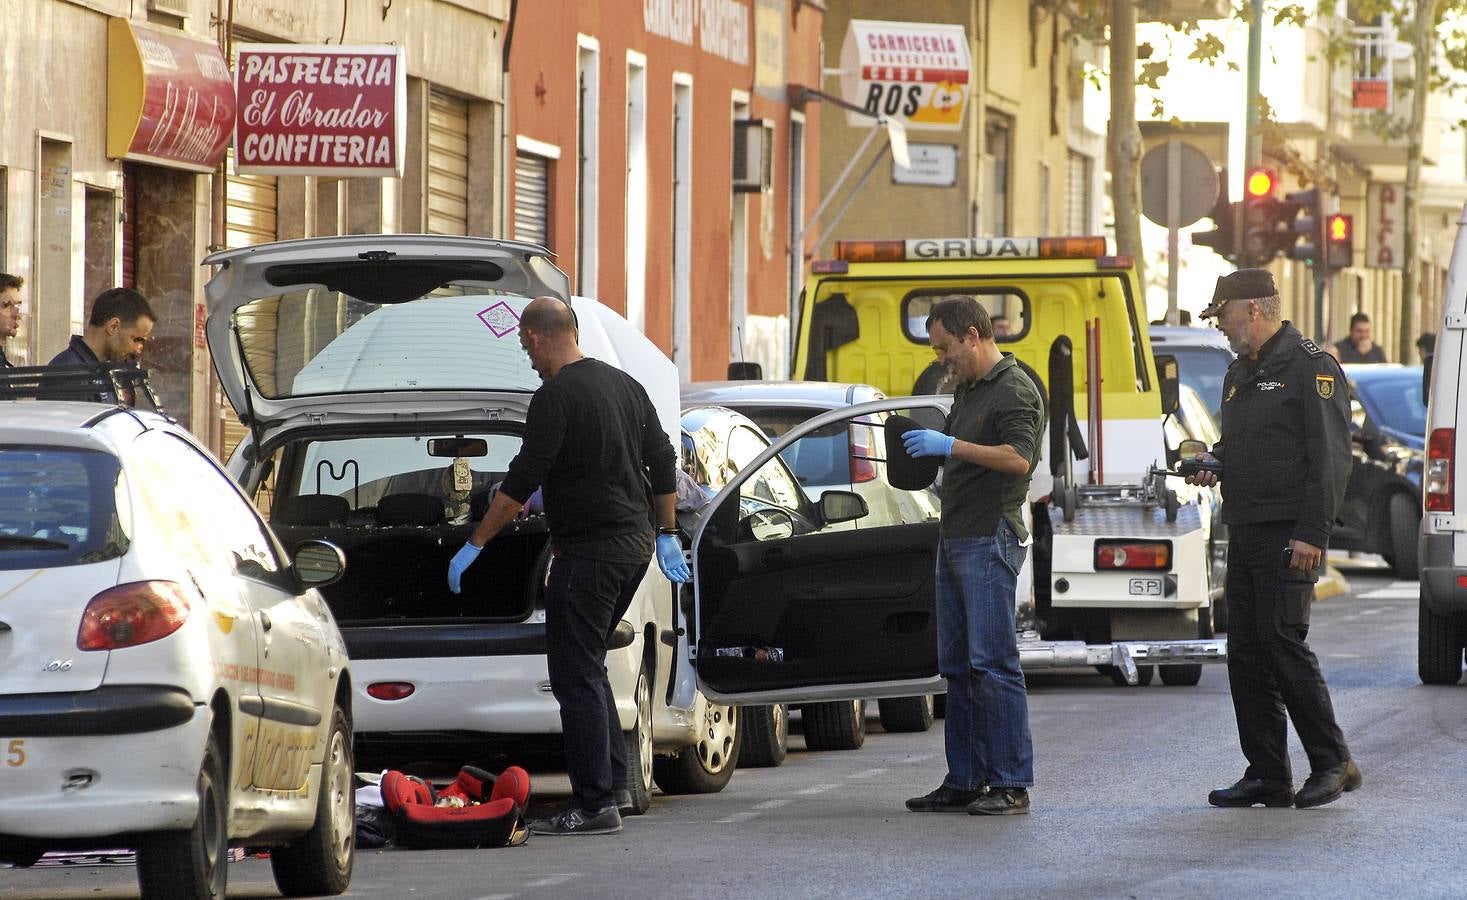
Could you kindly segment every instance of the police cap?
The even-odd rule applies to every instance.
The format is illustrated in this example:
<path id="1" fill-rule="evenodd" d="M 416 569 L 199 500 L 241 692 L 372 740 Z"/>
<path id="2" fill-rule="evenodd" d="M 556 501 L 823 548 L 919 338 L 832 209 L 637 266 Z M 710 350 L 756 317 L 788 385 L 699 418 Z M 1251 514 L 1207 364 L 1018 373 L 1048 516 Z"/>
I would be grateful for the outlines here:
<path id="1" fill-rule="evenodd" d="M 1272 273 L 1265 269 L 1255 268 L 1244 268 L 1218 278 L 1211 302 L 1200 314 L 1203 318 L 1216 316 L 1226 301 L 1236 299 L 1261 299 L 1274 296 L 1277 292 Z"/>

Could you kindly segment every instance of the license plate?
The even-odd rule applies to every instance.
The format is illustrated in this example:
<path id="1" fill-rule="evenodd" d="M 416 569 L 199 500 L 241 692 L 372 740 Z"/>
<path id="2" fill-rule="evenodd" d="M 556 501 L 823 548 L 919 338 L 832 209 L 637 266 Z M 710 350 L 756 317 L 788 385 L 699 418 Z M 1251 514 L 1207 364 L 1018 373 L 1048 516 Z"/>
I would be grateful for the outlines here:
<path id="1" fill-rule="evenodd" d="M 1133 596 L 1162 596 L 1162 579 L 1158 577 L 1140 577 L 1129 579 L 1129 593 Z"/>
<path id="2" fill-rule="evenodd" d="M 27 761 L 28 757 L 24 739 L 0 739 L 0 750 L 3 750 L 3 765 L 7 768 L 18 768 L 24 766 Z"/>

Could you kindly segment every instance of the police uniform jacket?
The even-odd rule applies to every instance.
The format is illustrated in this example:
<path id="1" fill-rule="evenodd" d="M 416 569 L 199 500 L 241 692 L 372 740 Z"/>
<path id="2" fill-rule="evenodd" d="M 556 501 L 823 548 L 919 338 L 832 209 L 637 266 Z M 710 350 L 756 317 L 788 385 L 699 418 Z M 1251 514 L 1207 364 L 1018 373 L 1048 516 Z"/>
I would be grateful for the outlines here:
<path id="1" fill-rule="evenodd" d="M 1242 356 L 1232 364 L 1224 380 L 1221 424 L 1222 438 L 1211 452 L 1222 461 L 1223 521 L 1231 525 L 1295 522 L 1291 538 L 1325 548 L 1351 472 L 1348 387 L 1338 362 L 1286 321 L 1278 333 L 1265 344 L 1256 363 Z"/>

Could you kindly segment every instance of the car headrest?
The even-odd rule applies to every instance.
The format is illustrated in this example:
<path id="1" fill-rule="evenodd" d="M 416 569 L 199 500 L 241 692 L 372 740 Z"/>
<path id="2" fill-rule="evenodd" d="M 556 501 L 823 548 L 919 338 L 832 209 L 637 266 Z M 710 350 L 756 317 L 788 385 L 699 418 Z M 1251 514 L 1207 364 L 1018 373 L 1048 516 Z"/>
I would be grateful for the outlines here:
<path id="1" fill-rule="evenodd" d="M 430 526 L 440 524 L 445 521 L 444 505 L 442 500 L 430 494 L 408 493 L 388 494 L 379 499 L 377 510 L 378 525 L 387 526 L 409 525 L 414 526 Z"/>
<path id="2" fill-rule="evenodd" d="M 329 526 L 343 524 L 350 512 L 350 505 L 346 497 L 335 495 L 310 494 L 291 497 L 278 497 L 275 502 L 270 520 L 274 525 Z"/>
<path id="3" fill-rule="evenodd" d="M 510 766 L 501 772 L 495 781 L 490 801 L 510 798 L 522 809 L 526 806 L 530 792 L 530 777 L 525 770 L 517 766 Z"/>
<path id="4" fill-rule="evenodd" d="M 927 427 L 910 418 L 897 414 L 891 414 L 884 424 L 884 434 L 888 479 L 891 485 L 900 490 L 914 491 L 923 490 L 931 486 L 935 480 L 942 462 L 941 456 L 913 458 L 905 450 L 902 434 Z"/>

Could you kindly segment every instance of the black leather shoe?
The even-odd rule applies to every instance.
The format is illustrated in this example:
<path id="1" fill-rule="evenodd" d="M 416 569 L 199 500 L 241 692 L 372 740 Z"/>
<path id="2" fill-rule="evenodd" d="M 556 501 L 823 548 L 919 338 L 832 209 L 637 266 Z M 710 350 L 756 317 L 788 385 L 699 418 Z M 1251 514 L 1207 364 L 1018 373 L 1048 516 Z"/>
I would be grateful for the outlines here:
<path id="1" fill-rule="evenodd" d="M 969 804 L 983 795 L 982 789 L 970 791 L 957 790 L 945 784 L 924 796 L 908 799 L 905 805 L 910 811 L 925 812 L 944 812 L 959 813 L 966 812 Z"/>
<path id="2" fill-rule="evenodd" d="M 1288 807 L 1294 803 L 1295 795 L 1291 784 L 1286 781 L 1252 779 L 1244 777 L 1230 787 L 1212 790 L 1208 796 L 1208 801 L 1212 806 L 1230 808 L 1251 807 L 1260 803 L 1267 807 L 1274 808 Z"/>
<path id="3" fill-rule="evenodd" d="M 967 806 L 967 812 L 971 815 L 1017 815 L 1028 814 L 1030 809 L 1030 801 L 1027 790 L 1023 788 L 991 788 Z"/>
<path id="4" fill-rule="evenodd" d="M 1340 797 L 1342 793 L 1356 790 L 1363 784 L 1363 777 L 1357 765 L 1351 760 L 1347 760 L 1343 763 L 1311 774 L 1299 791 L 1295 800 L 1295 806 L 1300 809 L 1320 806 L 1332 802 Z"/>

